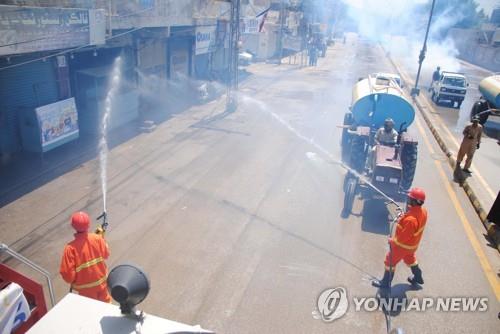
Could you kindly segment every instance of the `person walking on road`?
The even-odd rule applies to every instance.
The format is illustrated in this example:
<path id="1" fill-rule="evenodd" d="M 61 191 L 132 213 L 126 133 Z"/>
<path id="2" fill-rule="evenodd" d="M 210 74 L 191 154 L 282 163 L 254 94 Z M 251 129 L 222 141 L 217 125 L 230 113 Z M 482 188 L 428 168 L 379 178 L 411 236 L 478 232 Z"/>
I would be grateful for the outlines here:
<path id="1" fill-rule="evenodd" d="M 74 240 L 67 244 L 64 249 L 60 267 L 60 273 L 62 277 L 67 283 L 71 284 L 71 291 L 74 290 L 79 294 L 91 298 L 105 302 L 111 302 L 111 297 L 108 292 L 106 283 L 108 271 L 105 261 L 109 256 L 109 248 L 102 234 L 89 233 L 90 223 L 90 219 L 87 213 L 83 212 L 77 212 L 72 215 L 71 224 L 76 231 Z"/>
<path id="2" fill-rule="evenodd" d="M 309 44 L 309 66 L 317 66 L 318 51 L 314 40 L 311 40 Z"/>
<path id="3" fill-rule="evenodd" d="M 441 74 L 440 71 L 440 67 L 438 66 L 434 72 L 433 72 L 431 84 L 430 83 L 429 91 L 431 91 L 434 82 L 441 80 L 440 79 Z"/>
<path id="4" fill-rule="evenodd" d="M 457 157 L 456 169 L 459 170 L 462 161 L 465 155 L 467 155 L 467 157 L 463 170 L 466 173 L 471 174 L 470 168 L 475 151 L 480 148 L 480 145 L 482 133 L 482 125 L 479 124 L 479 119 L 476 115 L 472 119 L 472 123 L 466 126 L 463 131 L 463 139 L 458 152 Z"/>
<path id="5" fill-rule="evenodd" d="M 384 263 L 385 265 L 385 271 L 382 279 L 372 281 L 373 286 L 379 288 L 389 288 L 393 278 L 396 265 L 402 260 L 411 268 L 412 276 L 408 277 L 408 281 L 413 285 L 421 285 L 425 283 L 415 255 L 422 237 L 427 221 L 427 210 L 422 206 L 425 201 L 425 192 L 419 188 L 414 188 L 409 191 L 407 201 L 407 210 L 396 223 L 394 236 L 389 239 L 389 251 L 386 255 Z"/>

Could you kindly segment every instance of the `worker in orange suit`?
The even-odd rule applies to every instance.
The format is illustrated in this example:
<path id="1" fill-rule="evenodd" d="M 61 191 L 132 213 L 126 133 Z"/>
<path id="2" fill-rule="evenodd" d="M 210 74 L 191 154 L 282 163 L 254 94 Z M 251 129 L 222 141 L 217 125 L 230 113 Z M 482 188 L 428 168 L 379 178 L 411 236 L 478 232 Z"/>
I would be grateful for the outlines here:
<path id="1" fill-rule="evenodd" d="M 425 200 L 425 192 L 419 188 L 412 188 L 408 194 L 407 205 L 408 209 L 401 217 L 398 221 L 395 227 L 396 229 L 393 237 L 389 239 L 389 250 L 384 261 L 385 265 L 385 271 L 382 279 L 372 281 L 372 285 L 379 288 L 390 288 L 396 265 L 402 260 L 410 267 L 412 274 L 407 280 L 413 285 L 424 284 L 424 280 L 415 255 L 422 237 L 427 221 L 427 210 L 422 207 Z"/>
<path id="2" fill-rule="evenodd" d="M 102 234 L 89 233 L 90 223 L 90 217 L 84 212 L 77 212 L 72 215 L 71 224 L 76 231 L 74 235 L 75 239 L 65 246 L 60 267 L 60 273 L 62 277 L 67 283 L 71 284 L 71 290 L 77 291 L 80 295 L 106 302 L 110 302 L 111 298 L 108 292 L 106 280 L 108 272 L 105 261 L 109 256 L 109 248 Z"/>

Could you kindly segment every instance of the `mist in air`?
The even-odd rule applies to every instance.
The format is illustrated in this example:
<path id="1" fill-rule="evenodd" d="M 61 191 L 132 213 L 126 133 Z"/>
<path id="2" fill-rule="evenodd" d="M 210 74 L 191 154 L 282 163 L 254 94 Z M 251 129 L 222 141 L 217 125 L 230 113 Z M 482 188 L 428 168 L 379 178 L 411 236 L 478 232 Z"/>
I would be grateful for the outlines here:
<path id="1" fill-rule="evenodd" d="M 431 0 L 343 0 L 347 7 L 348 18 L 355 23 L 360 35 L 382 45 L 386 51 L 404 60 L 407 66 L 414 70 L 418 68 L 418 57 L 423 44 L 430 8 Z M 427 44 L 427 53 L 423 66 L 423 70 L 431 70 L 438 66 L 449 71 L 460 71 L 460 64 L 456 58 L 458 53 L 453 41 L 446 37 L 446 31 L 452 27 L 464 17 L 463 11 L 467 8 L 459 6 L 445 11 L 433 16 Z"/>

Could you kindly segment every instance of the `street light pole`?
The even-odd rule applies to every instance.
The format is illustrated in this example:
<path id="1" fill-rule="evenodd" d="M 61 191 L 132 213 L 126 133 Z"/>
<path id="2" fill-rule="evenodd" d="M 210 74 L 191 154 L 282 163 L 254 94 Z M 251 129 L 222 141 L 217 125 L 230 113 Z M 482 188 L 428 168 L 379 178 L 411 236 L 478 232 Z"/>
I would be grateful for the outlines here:
<path id="1" fill-rule="evenodd" d="M 281 0 L 280 3 L 280 20 L 279 37 L 279 41 L 278 60 L 278 64 L 281 65 L 281 60 L 283 56 L 283 39 L 284 19 L 284 0 Z"/>
<path id="2" fill-rule="evenodd" d="M 231 3 L 230 34 L 229 47 L 230 47 L 229 60 L 229 75 L 227 88 L 226 111 L 232 112 L 236 109 L 237 105 L 238 76 L 238 67 L 240 28 L 240 0 L 232 0 Z"/>
<path id="3" fill-rule="evenodd" d="M 425 58 L 426 53 L 427 49 L 427 41 L 434 9 L 435 5 L 435 0 L 433 0 L 432 3 L 431 9 L 427 26 L 425 37 L 423 46 L 419 56 L 419 65 L 417 74 L 414 88 L 411 91 L 411 95 L 414 97 L 418 95 L 419 95 L 420 90 L 418 88 L 418 84 L 421 71 L 422 64 Z"/>

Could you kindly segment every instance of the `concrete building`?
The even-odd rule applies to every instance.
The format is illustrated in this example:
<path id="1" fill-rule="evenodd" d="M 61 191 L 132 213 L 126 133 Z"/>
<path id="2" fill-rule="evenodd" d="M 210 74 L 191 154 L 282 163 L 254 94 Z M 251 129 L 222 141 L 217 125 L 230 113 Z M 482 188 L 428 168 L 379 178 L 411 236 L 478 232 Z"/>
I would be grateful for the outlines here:
<path id="1" fill-rule="evenodd" d="M 458 57 L 467 61 L 495 72 L 500 72 L 500 28 L 495 26 L 487 25 L 482 27 L 482 29 L 467 29 L 451 28 L 447 36 L 452 39 L 459 53 Z"/>
<path id="2" fill-rule="evenodd" d="M 143 0 L 134 2 L 115 0 L 35 0 L 29 1 L 7 0 L 1 2 L 0 10 L 0 155 L 4 157 L 28 151 L 43 152 L 75 139 L 95 135 L 100 129 L 99 124 L 112 77 L 112 69 L 119 55 L 121 60 L 121 80 L 118 88 L 119 102 L 111 120 L 110 128 L 118 127 L 133 120 L 140 119 L 152 106 L 152 102 L 171 94 L 177 98 L 185 94 L 185 100 L 193 100 L 188 96 L 193 90 L 192 78 L 203 80 L 222 77 L 228 66 L 228 27 L 230 16 L 230 1 L 206 0 Z M 76 135 L 67 136 L 51 146 L 43 146 L 43 131 L 64 137 L 64 124 L 59 130 L 55 122 L 59 115 L 62 122 L 75 122 Z M 243 15 L 250 11 L 249 6 L 257 10 L 262 7 L 244 0 Z M 63 111 L 61 105 L 72 102 L 73 118 L 64 116 L 72 113 Z M 45 107 L 51 110 L 51 117 L 43 122 L 40 115 Z M 32 120 L 32 129 L 24 129 L 28 119 Z M 173 104 L 161 105 L 165 109 L 174 108 Z"/>

